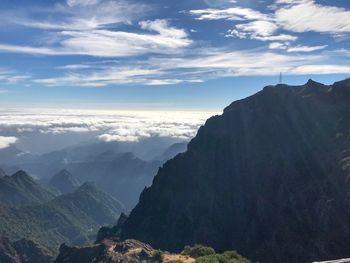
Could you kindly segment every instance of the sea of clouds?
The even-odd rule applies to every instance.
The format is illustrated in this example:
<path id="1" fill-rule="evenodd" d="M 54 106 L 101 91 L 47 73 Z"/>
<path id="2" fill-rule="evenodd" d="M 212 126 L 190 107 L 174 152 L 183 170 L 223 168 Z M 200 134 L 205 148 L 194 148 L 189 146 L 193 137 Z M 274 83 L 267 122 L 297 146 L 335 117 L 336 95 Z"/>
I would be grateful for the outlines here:
<path id="1" fill-rule="evenodd" d="M 17 110 L 2 109 L 0 115 L 0 149 L 8 147 L 13 144 L 25 151 L 36 153 L 42 153 L 88 141 L 94 141 L 113 142 L 117 141 L 126 142 L 136 142 L 142 139 L 154 137 L 164 137 L 173 138 L 181 140 L 188 140 L 194 137 L 199 127 L 205 123 L 205 120 L 216 113 L 212 112 L 176 111 L 119 111 L 87 110 L 35 109 L 15 109 Z"/>

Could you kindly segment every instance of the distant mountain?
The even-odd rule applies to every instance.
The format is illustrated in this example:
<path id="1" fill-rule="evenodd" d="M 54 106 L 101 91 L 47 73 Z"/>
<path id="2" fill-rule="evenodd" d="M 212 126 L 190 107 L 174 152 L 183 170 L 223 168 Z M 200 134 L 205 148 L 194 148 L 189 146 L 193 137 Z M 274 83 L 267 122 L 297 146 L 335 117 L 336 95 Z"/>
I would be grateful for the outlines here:
<path id="1" fill-rule="evenodd" d="M 169 140 L 158 138 L 154 138 L 141 141 L 137 143 L 127 143 L 120 142 L 98 143 L 67 148 L 62 150 L 53 152 L 39 156 L 26 157 L 25 161 L 17 157 L 16 165 L 27 171 L 27 172 L 40 180 L 43 184 L 47 184 L 53 174 L 56 174 L 63 170 L 71 172 L 78 181 L 83 182 L 90 181 L 95 182 L 98 187 L 122 202 L 128 209 L 132 209 L 137 203 L 140 193 L 145 187 L 150 185 L 159 167 L 164 161 L 175 156 L 179 151 L 183 151 L 185 144 L 173 144 L 174 140 Z M 58 184 L 57 179 L 62 180 L 63 176 L 56 176 L 51 183 Z M 1 166 L 6 168 L 6 171 L 12 171 L 14 167 L 8 166 Z M 146 158 L 147 160 L 137 157 L 135 153 Z M 63 188 L 58 192 L 66 192 Z M 69 178 L 64 184 L 69 184 Z M 57 188 L 61 187 L 66 188 L 61 185 Z"/>
<path id="2" fill-rule="evenodd" d="M 311 80 L 301 86 L 278 85 L 265 87 L 262 91 L 250 97 L 233 103 L 225 109 L 223 115 L 210 118 L 199 130 L 197 136 L 189 143 L 187 152 L 179 155 L 165 164 L 159 171 L 151 187 L 143 191 L 138 204 L 124 224 L 121 230 L 121 238 L 136 238 L 153 246 L 172 251 L 179 251 L 184 245 L 198 243 L 212 246 L 219 251 L 234 249 L 246 256 L 263 263 L 296 263 L 327 259 L 349 257 L 350 227 L 350 79 L 329 85 L 324 85 Z"/>
<path id="3" fill-rule="evenodd" d="M 59 172 L 59 173 L 52 177 L 48 183 L 48 186 L 52 189 L 56 190 L 57 192 L 61 194 L 65 194 L 70 193 L 74 191 L 81 185 L 79 181 L 69 172 L 67 170 L 63 170 Z"/>
<path id="4" fill-rule="evenodd" d="M 150 186 L 155 175 L 161 163 L 160 161 L 145 161 L 136 157 L 131 153 L 126 153 L 118 154 L 111 152 L 104 152 L 92 159 L 85 161 L 70 163 L 65 166 L 72 174 L 77 175 L 78 181 L 94 181 L 99 188 L 108 193 L 120 201 L 129 209 L 133 208 L 136 204 L 139 198 L 140 193 L 146 186 Z"/>
<path id="5" fill-rule="evenodd" d="M 176 143 L 172 145 L 168 148 L 160 155 L 157 157 L 156 158 L 156 159 L 164 162 L 173 158 L 177 155 L 177 154 L 185 152 L 187 150 L 187 146 L 188 142 L 183 142 L 179 143 Z"/>
<path id="6" fill-rule="evenodd" d="M 8 238 L 0 237 L 0 262 L 3 263 L 49 263 L 53 262 L 53 258 L 51 257 L 49 252 L 32 241 L 26 239 L 22 239 L 15 242 L 11 242 Z"/>
<path id="7" fill-rule="evenodd" d="M 60 196 L 48 202 L 42 204 L 30 206 L 18 207 L 0 206 L 0 235 L 15 240 L 21 238 L 27 238 L 32 240 L 50 250 L 51 253 L 56 254 L 59 246 L 63 243 L 76 245 L 85 243 L 94 240 L 98 229 L 103 225 L 108 225 L 114 223 L 122 212 L 124 212 L 124 207 L 116 200 L 107 194 L 99 190 L 92 183 L 85 183 L 72 193 Z"/>
<path id="8" fill-rule="evenodd" d="M 6 164 L 11 164 L 11 165 L 16 162 L 16 158 L 17 159 L 20 154 L 21 156 L 22 151 L 17 148 L 13 145 L 3 149 L 0 149 L 0 163 L 1 165 Z"/>
<path id="9" fill-rule="evenodd" d="M 166 149 L 175 143 L 179 142 L 179 140 L 175 139 L 159 137 L 151 137 L 135 142 L 92 142 L 70 147 L 40 155 L 33 154 L 24 152 L 13 146 L 4 149 L 0 149 L 0 164 L 4 169 L 6 171 L 13 171 L 13 167 L 18 167 L 39 179 L 47 179 L 53 175 L 66 168 L 67 163 L 68 164 L 79 162 L 88 162 L 91 160 L 96 160 L 96 157 L 104 153 L 108 152 L 115 155 L 130 152 L 134 154 L 138 158 L 143 160 L 152 162 L 156 157 L 161 155 Z"/>
<path id="10" fill-rule="evenodd" d="M 2 168 L 0 168 L 0 177 L 2 177 L 6 176 L 6 174 Z"/>
<path id="11" fill-rule="evenodd" d="M 36 182 L 27 174 L 23 171 L 19 171 L 11 176 L 6 176 L 0 177 L 0 204 L 11 205 L 20 205 L 37 204 L 45 202 L 50 200 L 54 198 L 54 195 L 52 193 L 45 189 Z"/>

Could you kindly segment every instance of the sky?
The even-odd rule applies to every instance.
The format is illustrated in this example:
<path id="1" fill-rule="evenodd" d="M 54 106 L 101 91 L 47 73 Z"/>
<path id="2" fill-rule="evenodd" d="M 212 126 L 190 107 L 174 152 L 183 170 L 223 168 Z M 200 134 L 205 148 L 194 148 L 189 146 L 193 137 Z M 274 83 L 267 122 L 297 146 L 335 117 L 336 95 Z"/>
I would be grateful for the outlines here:
<path id="1" fill-rule="evenodd" d="M 290 84 L 304 84 L 309 78 L 328 84 L 350 76 L 350 1 L 343 0 L 146 0 L 0 0 L 0 113 L 3 122 L 0 126 L 0 148 L 26 140 L 24 134 L 32 132 L 27 120 L 50 123 L 51 129 L 32 129 L 42 134 L 58 134 L 56 128 L 62 132 L 81 133 L 88 128 L 73 121 L 69 127 L 55 123 L 60 110 L 77 109 L 69 118 L 80 119 L 82 123 L 90 120 L 91 113 L 80 114 L 77 110 L 145 112 L 139 120 L 158 112 L 158 120 L 164 120 L 164 114 L 171 119 L 177 119 L 181 111 L 184 120 L 191 128 L 191 132 L 181 132 L 176 136 L 180 138 L 193 136 L 195 130 L 210 115 L 221 112 L 223 108 L 235 100 L 243 98 L 261 90 L 264 86 L 278 83 L 279 73 L 283 72 L 283 82 Z M 106 128 L 93 135 L 102 140 L 107 138 L 121 139 L 119 132 Z M 135 137 L 135 133 L 122 135 L 124 141 Z M 105 120 L 99 112 L 93 115 L 101 121 Z M 198 116 L 196 112 L 200 112 L 194 126 L 192 116 Z M 147 133 L 149 127 L 143 126 L 142 131 Z M 115 113 L 123 119 L 124 114 Z M 121 119 L 115 118 L 117 124 Z M 160 122 L 150 122 L 156 125 Z M 11 118 L 12 126 L 8 123 Z"/>
<path id="2" fill-rule="evenodd" d="M 350 54 L 350 2 L 346 0 L 202 0 L 62 0 L 1 0 L 0 6 L 0 102 L 3 107 L 19 108 L 40 107 L 76 108 L 178 110 L 220 110 L 234 100 L 242 98 L 262 89 L 265 85 L 277 83 L 279 72 L 283 72 L 285 83 L 302 84 L 310 78 L 327 83 L 347 77 L 350 72 L 349 58 Z"/>

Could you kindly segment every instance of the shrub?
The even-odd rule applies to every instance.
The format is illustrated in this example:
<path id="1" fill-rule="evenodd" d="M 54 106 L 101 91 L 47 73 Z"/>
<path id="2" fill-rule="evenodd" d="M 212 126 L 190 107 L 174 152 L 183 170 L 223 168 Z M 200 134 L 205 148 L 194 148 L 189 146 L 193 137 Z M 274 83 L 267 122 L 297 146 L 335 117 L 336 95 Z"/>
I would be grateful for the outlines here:
<path id="1" fill-rule="evenodd" d="M 202 245 L 196 245 L 192 247 L 188 246 L 185 247 L 182 253 L 183 255 L 187 255 L 191 257 L 196 258 L 204 256 L 211 255 L 215 254 L 215 250 L 213 248 L 204 246 Z"/>
<path id="2" fill-rule="evenodd" d="M 155 263 L 156 262 L 162 263 L 164 258 L 163 253 L 159 250 L 155 250 L 152 255 L 152 259 Z"/>
<path id="3" fill-rule="evenodd" d="M 250 261 L 246 259 L 234 251 L 227 251 L 222 254 L 214 254 L 200 257 L 196 259 L 195 263 L 250 263 Z"/>

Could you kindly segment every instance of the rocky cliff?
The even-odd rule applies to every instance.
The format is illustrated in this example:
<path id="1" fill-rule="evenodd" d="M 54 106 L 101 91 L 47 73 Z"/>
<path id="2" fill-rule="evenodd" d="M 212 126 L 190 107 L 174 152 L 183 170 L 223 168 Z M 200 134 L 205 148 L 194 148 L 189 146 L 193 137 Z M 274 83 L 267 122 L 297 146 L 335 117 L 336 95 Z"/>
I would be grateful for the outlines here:
<path id="1" fill-rule="evenodd" d="M 251 259 L 261 262 L 309 262 L 315 259 L 325 259 L 349 257 L 350 229 L 350 124 L 350 80 L 346 80 L 329 85 L 324 85 L 310 80 L 305 85 L 299 86 L 278 85 L 265 87 L 262 91 L 248 98 L 233 103 L 225 109 L 223 115 L 210 118 L 199 130 L 197 136 L 189 143 L 187 152 L 179 155 L 165 164 L 159 171 L 151 187 L 143 191 L 138 204 L 124 224 L 121 230 L 121 237 L 138 239 L 159 248 L 178 252 L 184 245 L 199 243 L 209 245 L 220 251 L 234 249 Z"/>

